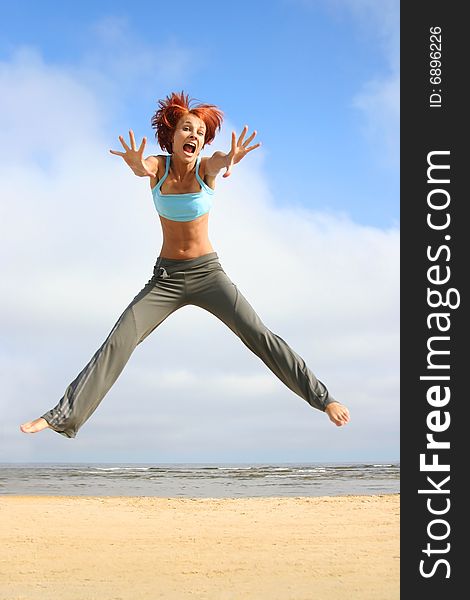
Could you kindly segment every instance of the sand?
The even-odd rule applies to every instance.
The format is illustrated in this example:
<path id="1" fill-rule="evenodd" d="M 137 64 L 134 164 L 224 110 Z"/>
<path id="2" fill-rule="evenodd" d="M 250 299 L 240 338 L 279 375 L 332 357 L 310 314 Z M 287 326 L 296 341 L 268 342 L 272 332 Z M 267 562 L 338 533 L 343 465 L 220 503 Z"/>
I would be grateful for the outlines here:
<path id="1" fill-rule="evenodd" d="M 375 496 L 218 499 L 158 498 L 140 497 L 0 496 L 0 600 L 149 600 L 162 599 L 241 600 L 394 600 L 399 598 L 399 495 Z"/>

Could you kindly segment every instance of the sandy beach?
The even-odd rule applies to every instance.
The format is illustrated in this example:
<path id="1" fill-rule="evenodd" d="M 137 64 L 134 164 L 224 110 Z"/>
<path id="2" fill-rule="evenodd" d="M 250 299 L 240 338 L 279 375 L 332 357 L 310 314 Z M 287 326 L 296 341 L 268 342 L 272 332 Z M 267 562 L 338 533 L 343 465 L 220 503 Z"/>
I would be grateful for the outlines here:
<path id="1" fill-rule="evenodd" d="M 45 496 L 0 496 L 0 600 L 140 600 L 170 599 L 233 600 L 399 600 L 399 494 L 378 496 L 214 499 L 127 497 Z"/>

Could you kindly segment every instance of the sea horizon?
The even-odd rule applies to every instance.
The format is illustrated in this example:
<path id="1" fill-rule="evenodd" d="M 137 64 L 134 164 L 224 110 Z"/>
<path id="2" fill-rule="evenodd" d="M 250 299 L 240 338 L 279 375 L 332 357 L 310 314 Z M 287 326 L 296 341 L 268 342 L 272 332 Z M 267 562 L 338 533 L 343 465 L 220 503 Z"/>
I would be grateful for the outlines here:
<path id="1" fill-rule="evenodd" d="M 155 462 L 6 462 L 0 463 L 0 495 L 144 496 L 165 497 L 209 497 L 213 498 L 236 497 L 375 495 L 399 493 L 400 461 L 374 461 L 344 461 L 272 462 L 268 461 L 250 462 L 159 463 Z"/>

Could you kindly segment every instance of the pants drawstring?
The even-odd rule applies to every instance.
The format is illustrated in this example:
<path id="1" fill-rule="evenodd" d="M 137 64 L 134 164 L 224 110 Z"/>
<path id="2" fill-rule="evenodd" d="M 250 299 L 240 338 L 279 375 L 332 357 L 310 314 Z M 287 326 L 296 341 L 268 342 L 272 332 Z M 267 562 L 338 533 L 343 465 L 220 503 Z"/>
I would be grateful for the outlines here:
<path id="1" fill-rule="evenodd" d="M 155 274 L 156 277 L 159 278 L 165 279 L 166 278 L 170 278 L 170 276 L 167 272 L 165 268 L 160 266 L 160 267 L 157 268 Z"/>

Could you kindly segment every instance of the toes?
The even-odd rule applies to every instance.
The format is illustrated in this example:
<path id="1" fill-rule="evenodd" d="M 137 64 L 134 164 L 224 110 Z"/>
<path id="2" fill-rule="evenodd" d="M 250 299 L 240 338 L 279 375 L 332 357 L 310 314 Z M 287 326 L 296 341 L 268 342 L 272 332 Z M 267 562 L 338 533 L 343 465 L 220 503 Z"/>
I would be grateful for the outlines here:
<path id="1" fill-rule="evenodd" d="M 25 433 L 34 433 L 41 430 L 45 428 L 38 420 L 33 421 L 29 422 L 20 425 L 20 430 Z"/>

